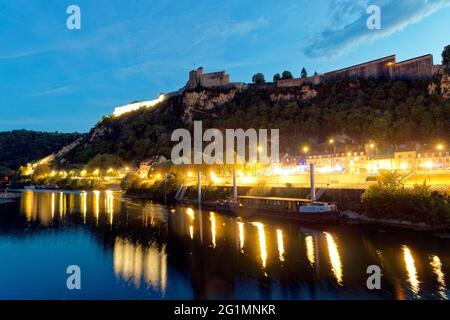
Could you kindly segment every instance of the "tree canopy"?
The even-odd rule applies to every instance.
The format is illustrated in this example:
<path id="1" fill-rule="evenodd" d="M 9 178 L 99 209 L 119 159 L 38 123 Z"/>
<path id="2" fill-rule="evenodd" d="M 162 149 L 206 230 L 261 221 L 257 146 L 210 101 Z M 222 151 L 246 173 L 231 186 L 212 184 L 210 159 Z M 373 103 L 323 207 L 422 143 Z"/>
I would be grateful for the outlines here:
<path id="1" fill-rule="evenodd" d="M 301 76 L 302 78 L 306 78 L 308 75 L 307 70 L 303 67 L 301 71 Z"/>
<path id="2" fill-rule="evenodd" d="M 266 82 L 265 79 L 264 74 L 262 73 L 258 73 L 254 75 L 253 74 L 252 81 L 255 84 L 264 84 Z"/>
<path id="3" fill-rule="evenodd" d="M 0 132 L 0 165 L 13 169 L 17 169 L 21 165 L 26 165 L 26 164 L 43 158 L 58 151 L 63 147 L 71 143 L 82 136 L 82 134 L 76 133 L 41 132 L 23 130 L 14 130 L 16 131 L 4 132 Z"/>
<path id="4" fill-rule="evenodd" d="M 448 73 L 449 69 L 450 71 L 450 45 L 447 45 L 444 49 L 442 53 L 442 63 Z"/>
<path id="5" fill-rule="evenodd" d="M 121 158 L 116 155 L 112 154 L 98 154 L 87 163 L 87 167 L 90 169 L 98 169 L 104 171 L 108 170 L 109 168 L 116 169 L 120 168 L 123 166 L 123 162 Z"/>
<path id="6" fill-rule="evenodd" d="M 282 79 L 281 75 L 278 73 L 276 73 L 273 77 L 273 82 L 275 83 Z"/>
<path id="7" fill-rule="evenodd" d="M 282 74 L 282 79 L 285 80 L 289 79 L 293 79 L 293 76 L 291 72 L 289 71 L 284 71 Z"/>

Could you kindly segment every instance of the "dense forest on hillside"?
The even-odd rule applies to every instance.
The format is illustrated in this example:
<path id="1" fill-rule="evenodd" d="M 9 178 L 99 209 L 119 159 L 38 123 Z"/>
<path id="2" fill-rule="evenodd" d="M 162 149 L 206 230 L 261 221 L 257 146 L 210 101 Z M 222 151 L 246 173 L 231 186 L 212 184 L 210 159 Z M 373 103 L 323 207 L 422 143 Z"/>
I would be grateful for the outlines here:
<path id="1" fill-rule="evenodd" d="M 204 131 L 208 128 L 280 128 L 281 153 L 299 154 L 299 145 L 306 143 L 320 148 L 321 144 L 326 145 L 326 140 L 335 135 L 346 135 L 357 145 L 371 140 L 381 145 L 395 145 L 405 143 L 427 143 L 450 138 L 450 101 L 446 101 L 437 94 L 428 94 L 429 81 L 406 81 L 386 79 L 373 79 L 363 80 L 349 79 L 312 86 L 318 92 L 315 98 L 304 100 L 299 97 L 299 88 L 278 88 L 274 85 L 252 86 L 245 90 L 237 92 L 232 100 L 212 108 L 192 108 L 193 120 L 203 120 Z M 90 133 L 82 144 L 64 156 L 65 160 L 73 164 L 85 163 L 97 154 L 115 154 L 127 161 L 139 161 L 154 155 L 162 155 L 169 157 L 173 145 L 170 141 L 171 131 L 182 127 L 192 129 L 192 123 L 184 121 L 185 108 L 182 96 L 170 98 L 154 110 L 142 109 L 117 118 L 111 117 L 104 118 Z M 218 89 L 208 89 L 209 94 L 227 93 L 230 89 Z M 286 97 L 282 99 L 273 99 L 273 95 Z"/>
<path id="2" fill-rule="evenodd" d="M 21 165 L 25 165 L 30 162 L 38 160 L 58 151 L 64 146 L 83 136 L 78 133 L 39 132 L 23 130 L 14 130 L 16 131 L 4 132 L 0 132 L 0 166 L 12 169 L 16 169 Z"/>

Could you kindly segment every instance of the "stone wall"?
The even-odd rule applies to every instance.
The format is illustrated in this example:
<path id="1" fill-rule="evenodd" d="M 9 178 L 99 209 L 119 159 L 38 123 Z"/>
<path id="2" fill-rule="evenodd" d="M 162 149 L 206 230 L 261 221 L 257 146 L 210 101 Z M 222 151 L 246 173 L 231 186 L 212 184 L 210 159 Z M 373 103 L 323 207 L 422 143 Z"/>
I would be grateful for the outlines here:
<path id="1" fill-rule="evenodd" d="M 433 56 L 431 54 L 423 56 L 403 61 L 395 64 L 391 69 L 391 77 L 397 79 L 407 79 L 411 80 L 416 79 L 430 79 L 433 75 Z"/>
<path id="2" fill-rule="evenodd" d="M 230 81 L 230 77 L 224 72 L 214 72 L 216 73 L 212 73 L 204 74 L 200 79 L 200 86 L 207 88 L 210 87 L 216 87 L 228 85 Z"/>
<path id="3" fill-rule="evenodd" d="M 386 57 L 367 62 L 342 69 L 326 73 L 322 76 L 324 81 L 329 81 L 345 79 L 352 78 L 361 78 L 366 79 L 370 77 L 378 78 L 385 77 L 390 77 L 390 67 L 394 65 L 396 60 L 395 55 L 391 55 Z"/>
<path id="4" fill-rule="evenodd" d="M 318 75 L 314 75 L 314 76 L 303 78 L 297 78 L 282 80 L 278 80 L 276 84 L 277 84 L 277 87 L 300 87 L 305 84 L 313 84 L 318 85 L 321 81 L 320 76 Z"/>
<path id="5" fill-rule="evenodd" d="M 185 87 L 187 89 L 193 89 L 199 87 L 209 88 L 212 87 L 218 87 L 225 86 L 230 84 L 230 78 L 228 74 L 224 71 L 220 72 L 208 73 L 204 74 L 204 69 L 205 68 L 201 67 L 196 70 L 194 70 L 189 73 L 189 80 Z"/>

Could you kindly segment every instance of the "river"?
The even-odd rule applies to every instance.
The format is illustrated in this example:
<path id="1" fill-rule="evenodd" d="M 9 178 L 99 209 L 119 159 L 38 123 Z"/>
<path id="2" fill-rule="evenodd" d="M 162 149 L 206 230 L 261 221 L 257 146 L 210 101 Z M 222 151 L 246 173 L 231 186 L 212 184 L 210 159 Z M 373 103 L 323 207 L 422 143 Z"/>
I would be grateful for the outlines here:
<path id="1" fill-rule="evenodd" d="M 248 220 L 187 206 L 166 206 L 148 201 L 134 200 L 123 197 L 120 193 L 107 191 L 77 192 L 25 191 L 17 201 L 0 205 L 0 299 L 448 299 L 450 293 L 447 287 L 450 275 L 450 240 L 442 240 L 430 233 L 371 226 L 346 225 L 324 226 L 306 225 L 296 222 L 278 221 L 255 218 Z M 369 276 L 366 272 L 369 265 L 378 265 L 382 271 L 381 290 L 369 290 L 365 282 Z M 70 265 L 80 266 L 81 274 L 81 290 L 67 290 L 66 282 L 70 275 L 65 272 Z"/>

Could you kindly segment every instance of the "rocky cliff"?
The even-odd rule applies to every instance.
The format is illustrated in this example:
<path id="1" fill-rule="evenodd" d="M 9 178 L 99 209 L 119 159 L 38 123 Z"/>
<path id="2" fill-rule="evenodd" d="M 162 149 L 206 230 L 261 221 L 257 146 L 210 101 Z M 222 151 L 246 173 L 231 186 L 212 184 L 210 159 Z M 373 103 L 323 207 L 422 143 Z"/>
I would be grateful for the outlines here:
<path id="1" fill-rule="evenodd" d="M 205 128 L 216 128 L 220 130 L 242 128 L 276 128 L 280 129 L 280 153 L 298 154 L 300 145 L 306 143 L 313 146 L 317 150 L 323 146 L 327 151 L 329 137 L 347 136 L 356 143 L 362 144 L 366 141 L 372 140 L 388 143 L 426 143 L 434 139 L 444 139 L 450 135 L 450 109 L 449 92 L 449 77 L 444 77 L 439 88 L 430 87 L 430 81 L 405 81 L 388 79 L 342 80 L 316 85 L 304 85 L 300 87 L 281 88 L 268 84 L 260 86 L 253 85 L 243 88 L 198 88 L 185 91 L 178 95 L 170 96 L 153 108 L 144 108 L 116 117 L 106 117 L 81 140 L 67 147 L 58 154 L 56 161 L 65 165 L 84 164 L 97 154 L 115 154 L 127 162 L 138 162 L 153 156 L 162 155 L 169 159 L 173 143 L 171 139 L 172 132 L 180 128 L 193 129 L 192 121 L 202 120 Z"/>
<path id="2" fill-rule="evenodd" d="M 444 99 L 450 99 L 450 75 L 446 75 L 443 75 L 440 86 L 441 94 Z"/>

